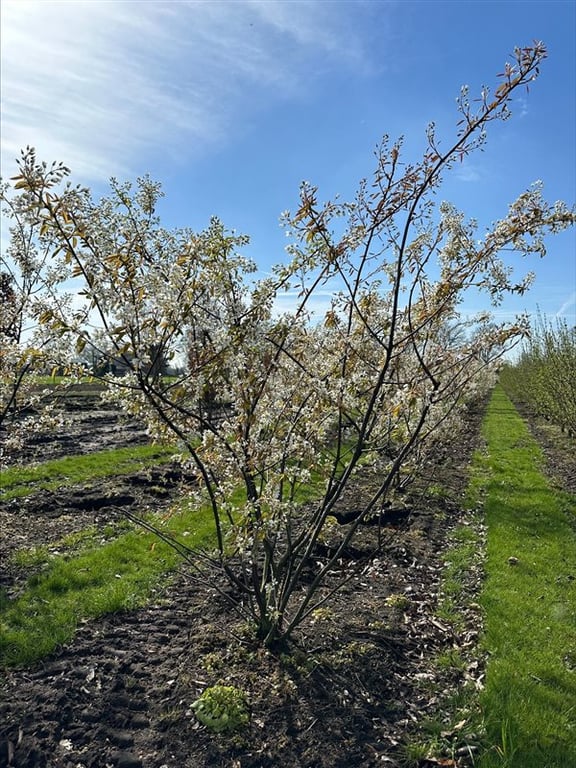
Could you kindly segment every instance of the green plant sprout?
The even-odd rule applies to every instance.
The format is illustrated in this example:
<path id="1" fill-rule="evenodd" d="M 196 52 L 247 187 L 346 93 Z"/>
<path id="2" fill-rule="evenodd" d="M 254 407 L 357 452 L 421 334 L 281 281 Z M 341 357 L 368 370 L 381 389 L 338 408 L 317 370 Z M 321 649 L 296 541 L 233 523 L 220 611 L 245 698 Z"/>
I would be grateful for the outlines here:
<path id="1" fill-rule="evenodd" d="M 386 605 L 398 610 L 404 610 L 410 605 L 410 601 L 409 597 L 403 594 L 397 594 L 395 593 L 388 596 L 385 601 Z"/>
<path id="2" fill-rule="evenodd" d="M 198 699 L 192 704 L 192 708 L 200 722 L 211 730 L 218 732 L 237 729 L 247 724 L 249 720 L 249 715 L 245 696 L 243 692 L 234 686 L 216 685 L 206 689 Z"/>

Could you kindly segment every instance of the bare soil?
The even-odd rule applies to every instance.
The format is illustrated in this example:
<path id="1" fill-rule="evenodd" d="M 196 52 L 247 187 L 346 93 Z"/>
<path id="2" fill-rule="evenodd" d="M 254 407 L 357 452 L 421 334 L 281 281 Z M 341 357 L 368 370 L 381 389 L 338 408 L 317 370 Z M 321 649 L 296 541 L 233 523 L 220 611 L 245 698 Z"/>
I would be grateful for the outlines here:
<path id="1" fill-rule="evenodd" d="M 53 431 L 29 437 L 24 447 L 13 460 L 33 462 L 59 458 L 69 455 L 84 455 L 97 451 L 149 443 L 149 437 L 144 425 L 126 416 L 112 405 L 104 402 L 100 398 L 101 387 L 97 385 L 75 385 L 64 394 L 53 396 L 53 401 L 62 417 L 64 427 L 59 431 Z"/>
<path id="2" fill-rule="evenodd" d="M 545 419 L 536 415 L 525 403 L 516 403 L 516 407 L 528 425 L 532 434 L 542 449 L 545 460 L 544 468 L 547 475 L 556 486 L 571 494 L 576 494 L 576 438 Z"/>
<path id="3" fill-rule="evenodd" d="M 453 442 L 422 481 L 444 489 L 444 494 L 415 495 L 409 502 L 410 514 L 400 523 L 364 527 L 333 576 L 334 585 L 345 575 L 352 577 L 323 611 L 302 626 L 289 653 L 272 654 L 255 644 L 249 632 L 214 589 L 194 583 L 183 566 L 168 588 L 156 594 L 147 607 L 84 623 L 71 643 L 32 668 L 6 670 L 1 684 L 0 766 L 27 768 L 274 768 L 326 768 L 402 766 L 405 745 L 426 719 L 441 719 L 446 699 L 467 681 L 480 682 L 483 673 L 476 649 L 482 619 L 473 598 L 481 580 L 481 567 L 472 573 L 458 631 L 437 618 L 440 580 L 450 533 L 456 525 L 471 523 L 461 504 L 471 452 L 478 446 L 481 410 L 470 414 L 468 431 Z M 151 475 L 149 484 L 144 476 L 115 480 L 104 488 L 66 488 L 57 494 L 32 496 L 0 510 L 6 551 L 57 540 L 65 533 L 92 524 L 101 525 L 121 514 L 125 504 L 135 513 L 153 504 L 169 504 L 187 477 Z M 215 734 L 199 724 L 190 706 L 206 687 L 218 683 L 234 685 L 245 691 L 250 709 L 250 725 L 232 734 Z M 474 748 L 473 737 L 449 732 L 443 736 L 454 745 L 451 758 L 421 760 L 421 768 L 465 766 L 469 747 Z M 569 477 L 573 454 L 551 444 L 547 447 L 556 476 Z M 3 557 L 2 583 L 9 592 L 17 591 L 24 575 L 8 565 Z M 436 656 L 456 651 L 467 661 L 457 670 L 437 665 Z"/>
<path id="4" fill-rule="evenodd" d="M 193 478 L 177 465 L 167 465 L 145 471 L 97 481 L 84 485 L 66 485 L 56 491 L 41 490 L 28 496 L 16 498 L 0 504 L 0 589 L 4 589 L 7 597 L 14 597 L 32 574 L 31 570 L 18 565 L 10 558 L 17 550 L 39 546 L 46 547 L 54 553 L 60 552 L 62 538 L 89 528 L 94 530 L 94 540 L 110 538 L 110 529 L 118 528 L 118 524 L 126 522 L 125 513 L 129 511 L 140 517 L 149 512 L 158 513 L 169 509 L 175 497 Z"/>

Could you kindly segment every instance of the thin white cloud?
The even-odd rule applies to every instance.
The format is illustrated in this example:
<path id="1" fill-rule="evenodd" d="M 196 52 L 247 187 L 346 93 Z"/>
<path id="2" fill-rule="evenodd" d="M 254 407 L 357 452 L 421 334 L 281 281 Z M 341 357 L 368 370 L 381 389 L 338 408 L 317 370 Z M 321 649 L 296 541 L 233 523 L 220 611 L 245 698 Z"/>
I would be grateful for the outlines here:
<path id="1" fill-rule="evenodd" d="M 576 291 L 569 296 L 567 300 L 563 302 L 563 303 L 556 313 L 554 318 L 562 318 L 567 314 L 567 310 L 571 308 L 576 306 Z"/>
<path id="2" fill-rule="evenodd" d="M 467 183 L 472 183 L 480 181 L 485 176 L 478 166 L 471 163 L 467 160 L 465 160 L 460 164 L 454 167 L 454 177 L 459 181 Z"/>
<path id="3" fill-rule="evenodd" d="M 307 303 L 307 310 L 312 314 L 316 321 L 320 320 L 332 307 L 332 303 L 335 293 L 334 291 L 322 290 L 317 290 Z M 291 290 L 277 295 L 274 304 L 274 315 L 279 316 L 285 313 L 295 313 L 301 305 L 302 298 L 299 292 Z"/>
<path id="4" fill-rule="evenodd" d="M 528 99 L 525 95 L 519 97 L 516 99 L 513 107 L 513 111 L 516 115 L 516 112 L 520 118 L 525 118 L 529 113 L 529 104 Z"/>
<path id="5" fill-rule="evenodd" d="M 361 45 L 348 24 L 355 5 L 305 1 L 293 3 L 250 0 L 195 2 L 140 2 L 88 0 L 3 0 L 2 7 L 2 171 L 6 177 L 13 169 L 13 159 L 26 144 L 35 145 L 41 159 L 65 161 L 83 180 L 94 181 L 143 169 L 141 157 L 191 155 L 226 139 L 239 119 L 245 119 L 267 99 L 285 98 L 305 87 L 309 61 L 328 60 L 333 56 L 353 67 L 362 60 Z"/>
<path id="6" fill-rule="evenodd" d="M 364 52 L 359 40 L 354 34 L 350 24 L 351 18 L 346 14 L 332 13 L 336 4 L 332 3 L 309 2 L 309 0 L 296 0 L 275 2 L 270 0 L 247 0 L 250 8 L 254 9 L 263 21 L 282 34 L 288 34 L 299 44 L 303 46 L 313 45 L 323 51 L 337 52 L 339 56 L 352 60 L 360 61 Z M 360 4 L 356 2 L 354 11 L 358 12 Z"/>

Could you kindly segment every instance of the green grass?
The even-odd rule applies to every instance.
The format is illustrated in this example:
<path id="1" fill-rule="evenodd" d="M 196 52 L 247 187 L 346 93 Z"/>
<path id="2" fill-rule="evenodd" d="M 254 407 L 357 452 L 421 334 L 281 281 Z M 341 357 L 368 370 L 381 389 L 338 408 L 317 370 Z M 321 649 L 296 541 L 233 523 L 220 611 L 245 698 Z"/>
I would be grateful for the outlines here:
<path id="1" fill-rule="evenodd" d="M 110 476 L 116 476 L 137 471 L 169 461 L 175 450 L 173 446 L 145 445 L 67 457 L 25 467 L 16 466 L 3 469 L 0 475 L 0 501 L 5 501 L 30 494 L 36 490 L 55 490 L 64 485 L 86 482 L 90 480 Z"/>
<path id="2" fill-rule="evenodd" d="M 90 525 L 78 531 L 70 533 L 48 545 L 37 545 L 30 548 L 16 550 L 9 558 L 10 562 L 21 568 L 36 569 L 50 562 L 55 556 L 62 555 L 68 558 L 74 555 L 79 554 L 85 550 L 107 542 L 134 528 L 135 524 L 125 518 L 110 523 L 103 527 L 96 525 Z"/>
<path id="3" fill-rule="evenodd" d="M 450 622 L 457 631 L 462 624 L 460 609 L 466 599 L 467 579 L 467 574 L 478 562 L 479 554 L 481 550 L 481 540 L 480 535 L 474 525 L 460 525 L 451 533 L 449 548 L 444 557 L 444 565 L 442 579 L 441 597 L 438 610 L 438 615 L 441 619 Z"/>
<path id="4" fill-rule="evenodd" d="M 489 655 L 485 688 L 480 698 L 489 744 L 487 751 L 477 762 L 478 768 L 566 768 L 576 765 L 576 528 L 576 499 L 551 487 L 542 473 L 542 454 L 516 410 L 501 388 L 496 388 L 482 427 L 488 448 L 474 457 L 471 491 L 483 499 L 487 526 L 486 579 L 481 599 L 485 612 L 485 631 L 484 646 Z"/>
<path id="5" fill-rule="evenodd" d="M 18 551 L 13 557 L 15 564 L 40 571 L 29 577 L 23 593 L 13 600 L 0 592 L 0 665 L 28 665 L 50 653 L 61 644 L 71 639 L 80 621 L 143 604 L 149 599 L 152 588 L 182 560 L 175 550 L 155 536 L 140 529 L 122 531 L 122 526 L 114 526 L 108 531 L 97 531 L 93 526 L 69 535 L 51 547 L 44 546 Z M 174 447 L 141 446 L 63 458 L 28 467 L 14 467 L 3 471 L 0 477 L 0 499 L 5 500 L 22 496 L 41 489 L 53 490 L 69 484 L 83 483 L 99 478 L 117 476 L 169 461 L 174 452 Z M 213 536 L 213 519 L 208 509 L 175 513 L 166 520 L 152 519 L 153 523 L 176 535 L 185 535 L 185 543 L 192 548 L 211 544 Z"/>
<path id="6" fill-rule="evenodd" d="M 33 374 L 30 378 L 35 384 L 42 385 L 57 385 L 73 383 L 72 384 L 98 383 L 97 379 L 96 379 L 91 376 L 85 376 L 78 379 L 76 377 L 70 378 L 72 377 L 57 374 L 53 375 L 49 374 Z"/>
<path id="7" fill-rule="evenodd" d="M 72 557 L 45 557 L 45 552 L 39 551 L 35 562 L 33 553 L 29 555 L 34 564 L 45 565 L 42 572 L 29 578 L 24 593 L 14 600 L 0 594 L 0 664 L 8 666 L 28 665 L 52 652 L 61 644 L 71 639 L 80 621 L 117 611 L 137 607 L 148 600 L 153 587 L 158 585 L 163 576 L 175 568 L 182 559 L 177 552 L 157 537 L 140 529 L 122 534 L 109 542 L 84 551 Z M 186 536 L 182 539 L 190 549 L 211 545 L 214 538 L 212 517 L 208 508 L 172 514 L 164 528 L 175 535 Z M 162 521 L 155 520 L 155 524 L 164 527 Z"/>
<path id="8" fill-rule="evenodd" d="M 0 666 L 26 666 L 44 657 L 72 638 L 81 621 L 116 611 L 133 608 L 146 603 L 154 586 L 182 560 L 175 550 L 154 535 L 139 528 L 124 533 L 114 526 L 111 542 L 92 526 L 52 544 L 19 551 L 12 558 L 17 565 L 39 571 L 29 577 L 22 594 L 13 600 L 0 592 Z M 17 467 L 6 470 L 0 480 L 0 498 L 6 500 L 25 495 L 40 489 L 56 489 L 66 485 L 123 474 L 168 460 L 175 448 L 145 446 L 64 458 L 25 468 Z M 150 522 L 177 536 L 191 549 L 213 545 L 215 541 L 214 524 L 211 510 L 205 508 L 171 515 L 166 521 L 152 518 Z M 313 478 L 312 482 L 297 492 L 299 502 L 318 493 L 319 479 Z M 240 488 L 232 502 L 241 504 L 246 493 Z"/>
<path id="9" fill-rule="evenodd" d="M 433 684 L 433 689 L 442 703 L 435 716 L 426 717 L 419 723 L 418 731 L 409 738 L 403 748 L 401 763 L 406 768 L 417 768 L 432 756 L 452 762 L 446 764 L 460 765 L 461 755 L 473 755 L 478 746 L 482 723 L 474 682 L 461 677 L 471 663 L 478 661 L 478 649 L 470 647 L 462 648 L 456 645 L 435 656 L 434 663 L 440 672 L 440 678 L 457 679 L 459 684 L 448 686 L 445 682 Z M 479 520 L 478 511 L 472 502 L 467 522 L 457 526 L 450 534 L 447 549 L 443 554 L 443 567 L 440 594 L 436 615 L 445 624 L 449 624 L 455 636 L 460 638 L 470 627 L 470 609 L 476 614 L 480 609 L 474 589 L 477 578 L 475 572 L 482 567 L 482 536 L 478 526 Z M 443 489 L 433 488 L 429 495 L 448 497 L 448 493 Z"/>

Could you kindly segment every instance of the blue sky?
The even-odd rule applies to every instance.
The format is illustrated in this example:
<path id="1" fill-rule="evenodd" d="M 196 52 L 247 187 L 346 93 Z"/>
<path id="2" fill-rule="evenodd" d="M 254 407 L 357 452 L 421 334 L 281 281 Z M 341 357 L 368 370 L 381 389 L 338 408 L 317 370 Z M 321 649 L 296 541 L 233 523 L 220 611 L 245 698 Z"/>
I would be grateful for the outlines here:
<path id="1" fill-rule="evenodd" d="M 474 97 L 484 84 L 492 85 L 515 46 L 543 39 L 550 53 L 537 83 L 515 99 L 511 121 L 491 127 L 486 150 L 467 159 L 447 180 L 440 195 L 480 222 L 481 230 L 506 213 L 507 205 L 531 183 L 542 178 L 546 199 L 573 203 L 576 196 L 576 3 L 572 0 L 450 2 L 289 0 L 242 0 L 198 2 L 54 0 L 4 0 L 1 7 L 2 81 L 2 176 L 11 176 L 19 149 L 31 143 L 45 161 L 61 160 L 72 168 L 75 180 L 90 185 L 97 196 L 105 192 L 107 178 L 132 179 L 147 172 L 163 183 L 166 197 L 161 214 L 165 225 L 203 228 L 214 214 L 227 226 L 252 236 L 247 252 L 263 271 L 284 259 L 285 236 L 279 226 L 280 213 L 297 208 L 299 184 L 305 179 L 320 187 L 320 198 L 352 198 L 359 180 L 373 171 L 373 152 L 383 133 L 406 136 L 406 160 L 419 160 L 427 123 L 434 119 L 446 145 L 454 134 L 457 117 L 455 99 L 464 83 Z M 576 320 L 576 237 L 572 230 L 549 241 L 548 257 L 525 264 L 537 274 L 531 294 L 508 302 L 497 311 L 504 320 L 523 310 Z M 485 308 L 468 299 L 462 309 L 466 314 Z"/>

